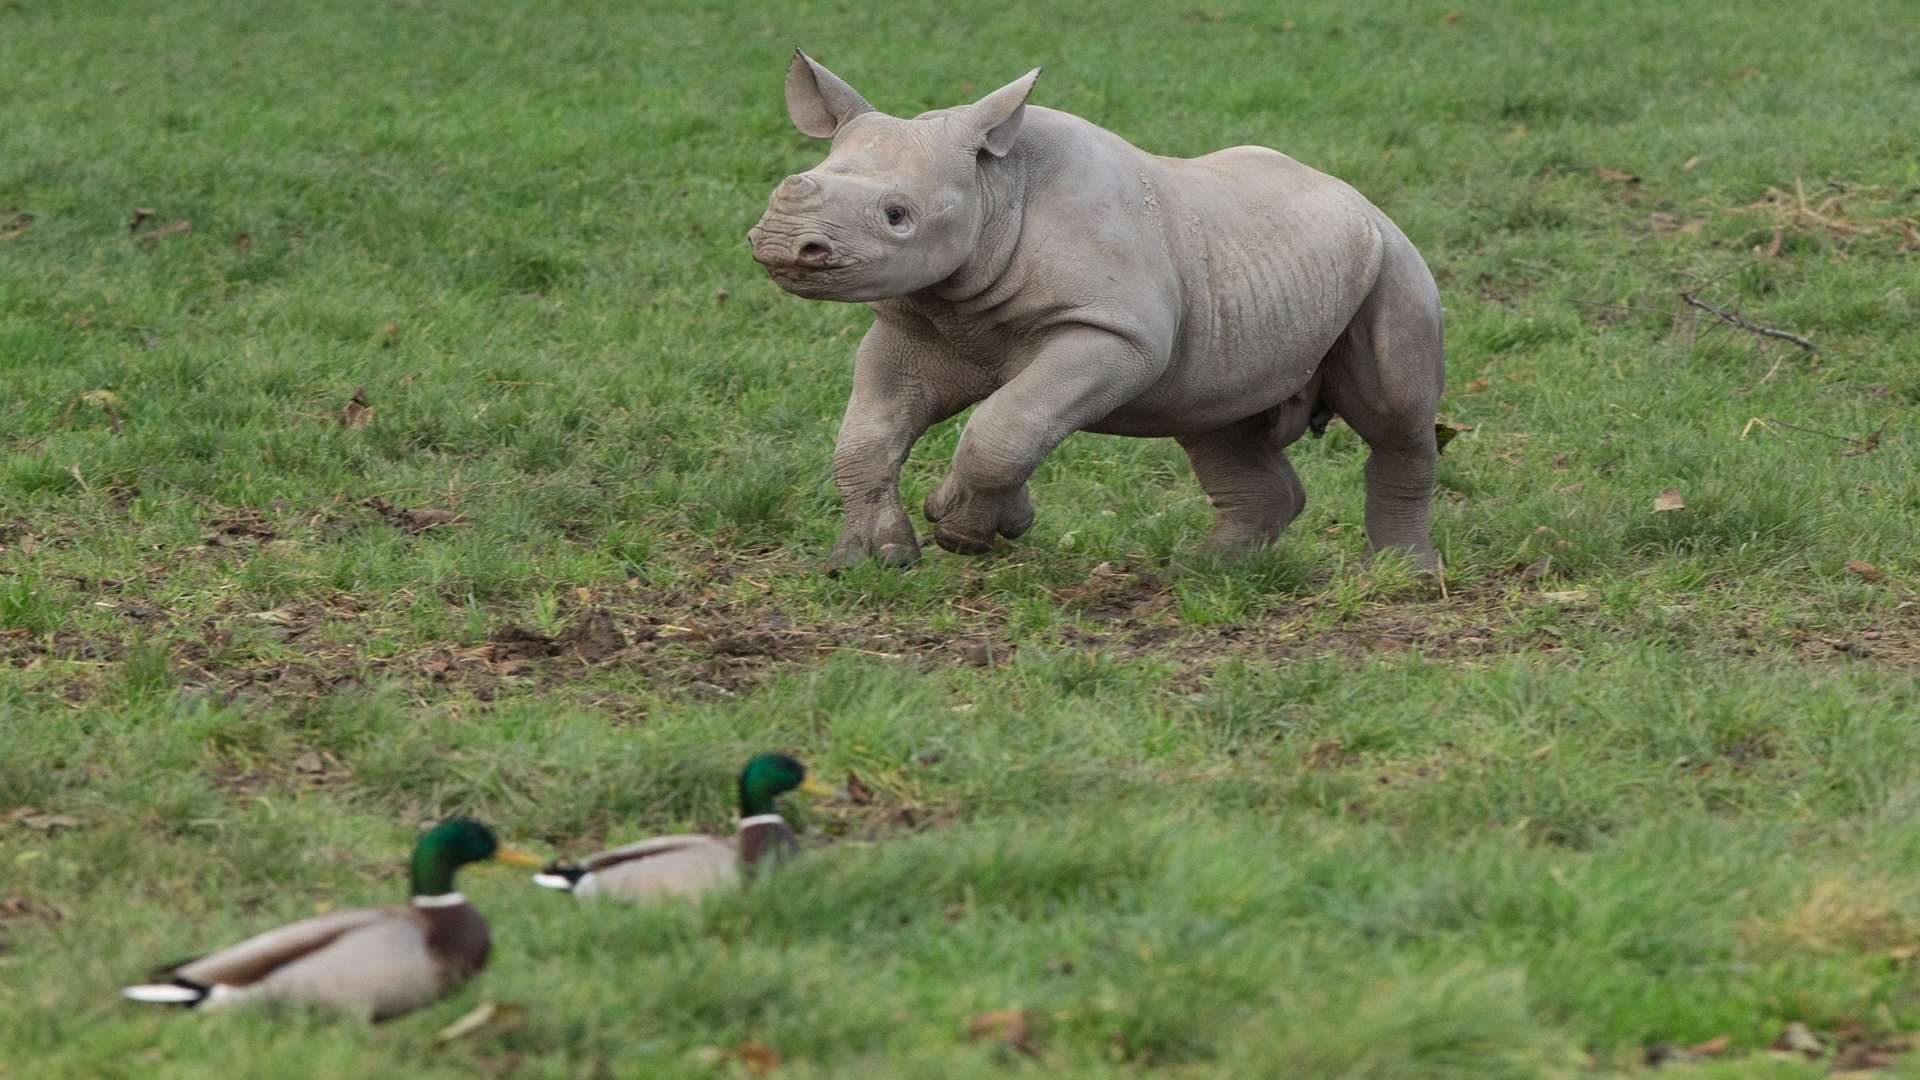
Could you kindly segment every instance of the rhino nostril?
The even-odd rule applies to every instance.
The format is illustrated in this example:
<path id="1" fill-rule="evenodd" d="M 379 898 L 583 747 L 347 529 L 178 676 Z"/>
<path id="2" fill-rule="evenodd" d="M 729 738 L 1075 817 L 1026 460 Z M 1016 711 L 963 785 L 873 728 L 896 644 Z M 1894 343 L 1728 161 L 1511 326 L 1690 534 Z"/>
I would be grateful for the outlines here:
<path id="1" fill-rule="evenodd" d="M 819 242 L 808 242 L 801 247 L 797 253 L 797 260 L 804 264 L 816 266 L 825 264 L 832 258 L 832 250 L 826 245 Z"/>

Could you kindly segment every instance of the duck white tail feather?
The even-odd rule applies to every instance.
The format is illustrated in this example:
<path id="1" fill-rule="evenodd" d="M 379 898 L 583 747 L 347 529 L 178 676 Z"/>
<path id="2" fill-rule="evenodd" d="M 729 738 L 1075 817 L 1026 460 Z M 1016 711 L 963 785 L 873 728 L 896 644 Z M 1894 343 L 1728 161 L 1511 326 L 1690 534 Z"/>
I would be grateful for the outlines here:
<path id="1" fill-rule="evenodd" d="M 532 881 L 536 884 L 547 888 L 572 892 L 576 883 L 563 875 L 543 873 L 537 873 L 532 876 Z"/>
<path id="2" fill-rule="evenodd" d="M 208 995 L 200 989 L 173 984 L 143 984 L 125 987 L 121 991 L 125 998 L 138 1002 L 165 1004 L 195 1004 Z"/>

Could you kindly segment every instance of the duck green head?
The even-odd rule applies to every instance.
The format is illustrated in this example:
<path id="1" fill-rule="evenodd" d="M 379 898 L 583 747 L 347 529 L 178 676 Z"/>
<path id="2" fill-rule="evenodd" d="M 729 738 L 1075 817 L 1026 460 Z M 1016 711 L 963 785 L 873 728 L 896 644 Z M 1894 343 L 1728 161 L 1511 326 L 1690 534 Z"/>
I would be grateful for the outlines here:
<path id="1" fill-rule="evenodd" d="M 517 865 L 538 865 L 538 858 L 516 850 L 501 847 L 492 831 L 484 825 L 470 819 L 456 818 L 438 824 L 421 836 L 414 850 L 411 866 L 411 886 L 413 896 L 436 896 L 453 892 L 453 873 L 463 865 L 495 858 Z"/>
<path id="2" fill-rule="evenodd" d="M 817 781 L 809 779 L 803 764 L 788 755 L 776 753 L 762 753 L 749 760 L 739 776 L 740 812 L 743 818 L 776 812 L 774 803 L 775 797 L 797 788 L 818 795 L 832 794 L 831 790 Z"/>

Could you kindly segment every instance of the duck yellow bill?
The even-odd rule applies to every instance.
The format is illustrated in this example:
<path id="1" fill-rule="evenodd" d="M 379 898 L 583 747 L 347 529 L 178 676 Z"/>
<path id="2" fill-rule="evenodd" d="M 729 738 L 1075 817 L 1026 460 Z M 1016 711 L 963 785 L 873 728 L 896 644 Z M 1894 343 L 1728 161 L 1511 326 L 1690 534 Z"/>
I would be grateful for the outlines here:
<path id="1" fill-rule="evenodd" d="M 513 866 L 538 868 L 545 864 L 541 858 L 531 853 L 519 849 L 503 847 L 497 850 L 494 857 L 498 861 Z"/>
<path id="2" fill-rule="evenodd" d="M 831 796 L 837 794 L 833 788 L 814 778 L 808 777 L 801 782 L 799 789 L 804 792 L 816 796 Z"/>

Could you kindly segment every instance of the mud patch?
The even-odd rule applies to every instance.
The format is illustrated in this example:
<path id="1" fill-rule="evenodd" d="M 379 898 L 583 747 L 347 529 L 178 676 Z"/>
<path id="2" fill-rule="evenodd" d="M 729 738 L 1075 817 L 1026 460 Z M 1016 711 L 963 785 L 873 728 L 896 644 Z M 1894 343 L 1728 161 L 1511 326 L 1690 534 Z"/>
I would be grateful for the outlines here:
<path id="1" fill-rule="evenodd" d="M 1154 571 L 1102 562 L 1081 582 L 1053 588 L 1049 594 L 1067 620 L 1040 634 L 1021 629 L 1008 597 L 981 589 L 957 593 L 945 619 L 872 610 L 800 619 L 765 587 L 753 593 L 737 588 L 783 553 L 746 560 L 715 556 L 701 581 L 670 589 L 633 582 L 570 593 L 539 623 L 502 613 L 485 640 L 476 644 L 428 643 L 393 651 L 407 636 L 394 614 L 365 597 L 340 592 L 257 612 L 231 606 L 191 621 L 121 596 L 108 605 L 123 614 L 128 635 L 167 636 L 182 690 L 222 699 L 283 701 L 293 706 L 374 684 L 397 686 L 424 701 L 462 692 L 487 702 L 502 693 L 551 690 L 607 670 L 637 671 L 650 697 L 727 698 L 748 691 L 789 666 L 814 665 L 841 654 L 935 669 L 954 666 L 994 667 L 1015 658 L 1021 649 L 1095 652 L 1120 661 L 1148 661 L 1177 667 L 1171 686 L 1202 689 L 1217 665 L 1232 660 L 1273 663 L 1332 656 L 1362 661 L 1399 653 L 1466 665 L 1505 655 L 1553 656 L 1597 637 L 1633 637 L 1646 629 L 1590 601 L 1586 591 L 1540 592 L 1543 576 L 1526 567 L 1441 597 L 1419 587 L 1357 605 L 1328 590 L 1275 598 L 1271 606 L 1225 626 L 1182 623 L 1173 581 Z M 1785 629 L 1763 612 L 1743 621 L 1682 619 L 1690 648 L 1811 664 L 1864 663 L 1920 670 L 1920 602 L 1908 600 L 1865 628 Z M 112 661 L 124 653 L 114 641 L 0 630 L 0 659 L 17 668 L 61 661 Z M 222 518 L 213 534 L 236 544 L 265 543 L 273 527 L 251 515 Z M 646 722 L 645 708 L 615 690 L 623 722 Z"/>
<path id="2" fill-rule="evenodd" d="M 0 661 L 17 668 L 32 668 L 48 660 L 77 661 L 105 661 L 118 657 L 122 651 L 116 644 L 92 640 L 77 634 L 61 631 L 43 635 L 24 629 L 0 629 Z"/>
<path id="3" fill-rule="evenodd" d="M 1091 571 L 1086 582 L 1051 591 L 1051 595 L 1068 610 L 1094 620 L 1132 622 L 1147 620 L 1170 610 L 1175 602 L 1172 587 L 1150 574 L 1138 573 L 1103 561 Z"/>

